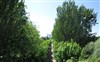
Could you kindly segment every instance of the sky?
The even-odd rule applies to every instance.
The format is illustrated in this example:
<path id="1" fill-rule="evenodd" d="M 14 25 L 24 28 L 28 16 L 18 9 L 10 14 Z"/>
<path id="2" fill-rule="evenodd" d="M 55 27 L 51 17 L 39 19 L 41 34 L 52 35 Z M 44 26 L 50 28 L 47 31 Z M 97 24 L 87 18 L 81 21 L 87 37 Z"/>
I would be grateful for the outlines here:
<path id="1" fill-rule="evenodd" d="M 28 16 L 32 22 L 32 23 L 36 25 L 39 32 L 40 32 L 40 36 L 47 36 L 47 34 L 51 34 L 51 32 L 52 32 L 55 21 L 56 16 L 57 17 L 56 13 L 57 15 L 56 9 L 57 7 L 62 5 L 62 3 L 66 0 L 25 0 L 26 10 L 26 11 L 28 14 Z M 83 4 L 85 6 L 87 7 L 85 8 L 93 8 L 95 13 L 97 13 L 97 20 L 98 24 L 92 28 L 92 32 L 95 33 L 97 33 L 97 36 L 100 36 L 100 23 L 99 25 L 100 21 L 100 17 L 99 19 L 100 15 L 100 7 L 99 9 L 100 5 L 100 0 L 75 0 L 76 4 L 76 5 L 81 6 Z"/>

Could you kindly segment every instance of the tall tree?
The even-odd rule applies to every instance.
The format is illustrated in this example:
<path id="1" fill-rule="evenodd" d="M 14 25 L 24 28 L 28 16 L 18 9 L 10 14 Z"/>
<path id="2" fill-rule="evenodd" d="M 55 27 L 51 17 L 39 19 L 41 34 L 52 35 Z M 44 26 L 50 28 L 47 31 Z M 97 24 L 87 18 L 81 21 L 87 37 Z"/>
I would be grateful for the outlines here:
<path id="1" fill-rule="evenodd" d="M 27 58 L 31 56 L 30 53 L 32 53 L 33 55 L 34 51 L 35 43 L 38 42 L 39 36 L 39 34 L 35 26 L 34 26 L 29 22 L 27 17 L 26 15 L 24 1 L 22 0 L 0 0 L 0 62 L 27 62 L 26 59 Z"/>
<path id="2" fill-rule="evenodd" d="M 97 20 L 96 19 L 96 13 L 93 12 L 93 9 L 89 9 L 87 8 L 83 5 L 79 7 L 77 5 L 76 6 L 74 1 L 70 1 L 66 2 L 67 1 L 63 2 L 62 6 L 58 6 L 57 11 L 57 18 L 54 20 L 56 20 L 54 26 L 54 30 L 53 28 L 52 35 L 53 39 L 55 39 L 57 41 L 67 41 L 72 39 L 78 43 L 83 44 L 83 43 L 87 43 L 88 40 L 89 42 L 89 37 L 90 39 L 93 35 L 94 34 L 90 33 L 92 30 L 92 26 L 95 25 Z"/>

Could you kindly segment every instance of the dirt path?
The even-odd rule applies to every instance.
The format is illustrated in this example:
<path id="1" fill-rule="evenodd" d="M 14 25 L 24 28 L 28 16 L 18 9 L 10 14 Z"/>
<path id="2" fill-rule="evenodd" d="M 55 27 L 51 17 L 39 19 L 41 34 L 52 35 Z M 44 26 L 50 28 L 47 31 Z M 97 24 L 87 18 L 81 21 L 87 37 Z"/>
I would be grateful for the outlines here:
<path id="1" fill-rule="evenodd" d="M 53 53 L 52 55 L 52 62 L 56 62 L 55 58 L 54 57 Z M 52 54 L 53 52 L 53 44 L 51 42 L 51 48 Z"/>
<path id="2" fill-rule="evenodd" d="M 48 53 L 48 60 L 49 58 L 48 62 L 56 62 L 55 58 L 54 60 L 53 49 L 53 44 L 51 43 L 49 44 Z"/>

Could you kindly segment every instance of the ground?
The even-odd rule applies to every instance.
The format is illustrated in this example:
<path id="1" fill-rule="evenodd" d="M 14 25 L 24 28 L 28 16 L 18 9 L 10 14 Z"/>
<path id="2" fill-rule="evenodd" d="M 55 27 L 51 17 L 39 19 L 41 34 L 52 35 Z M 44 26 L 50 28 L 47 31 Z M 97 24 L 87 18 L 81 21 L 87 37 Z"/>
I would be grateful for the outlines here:
<path id="1" fill-rule="evenodd" d="M 56 62 L 56 61 L 53 54 L 53 44 L 51 43 L 49 44 L 48 53 L 48 60 L 49 58 L 48 62 Z"/>

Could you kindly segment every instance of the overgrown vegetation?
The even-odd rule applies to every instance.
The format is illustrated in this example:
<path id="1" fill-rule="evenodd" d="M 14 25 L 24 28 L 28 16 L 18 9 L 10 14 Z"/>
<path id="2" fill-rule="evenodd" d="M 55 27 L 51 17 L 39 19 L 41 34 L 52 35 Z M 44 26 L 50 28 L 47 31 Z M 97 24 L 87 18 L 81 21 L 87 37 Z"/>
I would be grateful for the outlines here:
<path id="1" fill-rule="evenodd" d="M 55 20 L 54 28 L 52 32 L 52 38 L 56 40 L 57 41 L 70 41 L 72 39 L 78 43 L 81 45 L 79 46 L 86 46 L 84 45 L 91 41 L 95 41 L 96 39 L 95 35 L 93 33 L 89 33 L 92 31 L 92 26 L 93 26 L 97 23 L 96 20 L 97 22 L 96 17 L 96 13 L 93 12 L 93 9 L 91 9 L 87 8 L 83 5 L 79 7 L 76 5 L 75 6 L 75 2 L 70 0 L 68 2 L 64 1 L 66 2 L 63 2 L 62 6 L 58 6 L 57 9 L 57 18 Z"/>
<path id="2" fill-rule="evenodd" d="M 39 33 L 37 29 L 36 30 L 36 26 L 31 23 L 26 15 L 25 7 L 24 2 L 23 0 L 0 0 L 0 62 L 40 62 L 46 59 L 48 48 L 48 44 L 47 40 L 46 43 L 41 41 L 39 37 Z"/>
<path id="3" fill-rule="evenodd" d="M 100 44 L 99 46 L 100 42 L 100 38 L 95 42 L 94 43 L 92 42 L 90 43 L 83 48 L 84 52 L 88 52 L 84 54 L 81 56 L 85 56 L 81 58 L 79 62 L 83 61 L 86 62 L 100 62 L 100 53 L 99 55 L 100 49 Z M 87 47 L 88 47 L 88 48 L 87 49 Z M 85 49 L 87 50 L 84 50 Z M 83 51 L 82 52 L 83 54 Z"/>
<path id="4" fill-rule="evenodd" d="M 80 55 L 81 49 L 81 47 L 79 46 L 80 45 L 72 41 L 70 42 L 56 42 L 56 40 L 53 44 L 54 46 L 53 50 L 54 48 L 54 54 L 57 61 L 58 62 L 65 62 L 69 59 L 73 57 L 73 59 L 74 57 L 77 61 Z"/>
<path id="5" fill-rule="evenodd" d="M 66 2 L 66 1 L 60 6 L 57 9 L 57 18 L 55 19 L 56 21 L 52 34 L 52 39 L 48 38 L 51 36 L 47 37 L 41 37 L 40 39 L 39 32 L 34 24 L 32 24 L 26 15 L 25 7 L 24 2 L 23 0 L 0 0 L 0 62 L 48 62 L 48 49 L 50 44 L 52 43 L 53 45 L 53 53 L 55 58 L 57 62 L 100 62 L 100 37 L 96 37 L 93 33 L 89 33 L 92 31 L 92 26 L 96 24 L 96 13 L 93 12 L 93 9 L 89 9 L 82 5 L 83 6 L 78 7 L 75 3 L 74 1 L 70 1 Z"/>
<path id="6" fill-rule="evenodd" d="M 97 22 L 96 17 L 96 13 L 93 12 L 93 9 L 91 9 L 87 8 L 83 5 L 79 7 L 76 4 L 75 6 L 75 2 L 70 0 L 71 1 L 63 2 L 62 6 L 58 6 L 57 11 L 57 18 L 54 20 L 56 20 L 53 31 L 52 32 L 52 38 L 57 42 L 52 43 L 54 44 L 54 54 L 57 61 L 58 62 L 98 62 L 100 61 L 99 52 L 100 52 L 99 49 L 99 43 L 100 41 L 96 39 L 99 38 L 95 36 L 94 33 L 91 33 L 92 29 L 92 25 L 93 27 Z M 73 38 L 73 43 L 72 41 Z"/>
<path id="7" fill-rule="evenodd" d="M 43 61 L 44 62 L 48 62 L 48 58 L 49 60 L 48 55 L 48 50 L 50 42 L 50 40 L 43 40 L 43 41 L 39 43 L 39 45 L 35 48 L 35 52 L 36 60 L 35 62 L 39 62 Z"/>

